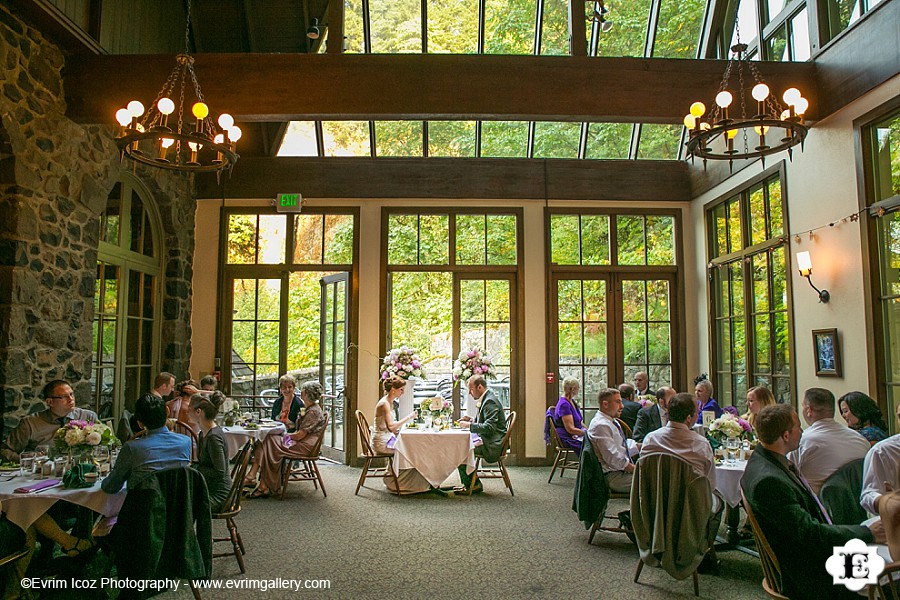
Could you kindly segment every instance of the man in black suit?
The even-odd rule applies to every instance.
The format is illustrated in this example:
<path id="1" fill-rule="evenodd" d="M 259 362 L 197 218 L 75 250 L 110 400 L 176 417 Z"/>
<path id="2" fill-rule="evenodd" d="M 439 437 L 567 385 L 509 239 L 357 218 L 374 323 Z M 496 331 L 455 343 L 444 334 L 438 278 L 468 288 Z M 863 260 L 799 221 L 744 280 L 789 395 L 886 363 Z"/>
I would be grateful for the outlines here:
<path id="1" fill-rule="evenodd" d="M 635 390 L 631 385 L 626 383 L 618 386 L 623 405 L 623 409 L 621 414 L 620 419 L 625 422 L 632 431 L 634 430 L 638 413 L 641 408 L 641 404 L 634 401 Z"/>
<path id="2" fill-rule="evenodd" d="M 655 392 L 657 400 L 656 404 L 645 407 L 640 409 L 637 416 L 636 424 L 633 430 L 633 439 L 637 442 L 642 443 L 646 435 L 660 428 L 669 422 L 667 414 L 669 402 L 676 394 L 675 390 L 666 386 L 662 386 Z"/>
<path id="3" fill-rule="evenodd" d="M 741 481 L 743 492 L 779 562 L 782 578 L 782 593 L 791 598 L 860 598 L 841 585 L 834 585 L 832 577 L 826 570 L 825 565 L 835 546 L 842 546 L 851 539 L 858 538 L 867 543 L 885 543 L 885 530 L 880 521 L 868 528 L 860 525 L 833 525 L 821 504 L 794 466 L 784 455 L 798 448 L 801 436 L 799 417 L 793 407 L 784 403 L 765 407 L 757 415 L 755 426 L 760 445 L 750 458 Z"/>
<path id="4" fill-rule="evenodd" d="M 634 375 L 634 385 L 635 393 L 639 396 L 654 396 L 655 392 L 649 387 L 649 376 L 647 372 L 639 371 Z"/>

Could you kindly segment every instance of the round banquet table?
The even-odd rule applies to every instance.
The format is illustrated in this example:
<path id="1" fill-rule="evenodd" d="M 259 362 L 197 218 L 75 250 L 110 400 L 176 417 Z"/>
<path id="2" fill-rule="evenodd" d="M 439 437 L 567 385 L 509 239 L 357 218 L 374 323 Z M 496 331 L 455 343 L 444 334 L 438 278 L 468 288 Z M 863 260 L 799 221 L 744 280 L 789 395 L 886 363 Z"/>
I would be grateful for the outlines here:
<path id="1" fill-rule="evenodd" d="M 246 429 L 245 427 L 238 425 L 222 427 L 226 443 L 229 459 L 234 458 L 249 439 L 253 439 L 254 443 L 263 441 L 266 436 L 273 434 L 283 434 L 287 431 L 284 423 L 276 422 L 268 426 L 270 424 L 262 424 L 259 429 Z"/>
<path id="2" fill-rule="evenodd" d="M 746 468 L 747 460 L 737 460 L 731 466 L 724 461 L 719 465 L 715 465 L 716 485 L 715 489 L 726 503 L 725 514 L 727 540 L 729 544 L 737 545 L 740 537 L 738 530 L 740 522 L 741 491 L 740 482 Z"/>
<path id="3" fill-rule="evenodd" d="M 455 429 L 439 431 L 403 428 L 398 436 L 395 448 L 395 459 L 393 463 L 395 473 L 399 473 L 402 469 L 415 469 L 434 487 L 440 487 L 443 482 L 454 473 L 460 464 L 466 464 L 468 474 L 475 470 L 474 442 L 468 429 Z"/>
<path id="4" fill-rule="evenodd" d="M 57 501 L 62 500 L 88 508 L 95 512 L 107 517 L 117 515 L 123 504 L 127 493 L 125 488 L 115 494 L 108 494 L 100 489 L 100 480 L 90 488 L 78 489 L 66 489 L 61 485 L 33 493 L 15 493 L 14 489 L 39 482 L 30 474 L 8 478 L 8 473 L 0 473 L 0 507 L 10 521 L 25 530 Z"/>

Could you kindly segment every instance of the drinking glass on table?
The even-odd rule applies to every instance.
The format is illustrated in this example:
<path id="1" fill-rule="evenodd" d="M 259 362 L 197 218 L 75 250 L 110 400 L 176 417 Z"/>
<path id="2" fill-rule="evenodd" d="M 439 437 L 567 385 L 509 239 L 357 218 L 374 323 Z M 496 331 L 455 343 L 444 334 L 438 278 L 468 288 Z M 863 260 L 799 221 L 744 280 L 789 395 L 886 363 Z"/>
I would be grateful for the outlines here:
<path id="1" fill-rule="evenodd" d="M 110 466 L 110 451 L 108 446 L 104 446 L 96 446 L 93 451 L 93 457 L 97 462 L 99 466 L 99 475 L 102 477 L 106 476 L 109 472 Z"/>
<path id="2" fill-rule="evenodd" d="M 32 451 L 28 451 L 20 453 L 20 475 L 24 475 L 32 473 L 33 466 L 36 454 L 36 452 Z"/>
<path id="3" fill-rule="evenodd" d="M 727 464 L 734 466 L 736 463 L 738 451 L 740 447 L 740 441 L 736 438 L 727 438 L 726 443 L 727 460 Z"/>

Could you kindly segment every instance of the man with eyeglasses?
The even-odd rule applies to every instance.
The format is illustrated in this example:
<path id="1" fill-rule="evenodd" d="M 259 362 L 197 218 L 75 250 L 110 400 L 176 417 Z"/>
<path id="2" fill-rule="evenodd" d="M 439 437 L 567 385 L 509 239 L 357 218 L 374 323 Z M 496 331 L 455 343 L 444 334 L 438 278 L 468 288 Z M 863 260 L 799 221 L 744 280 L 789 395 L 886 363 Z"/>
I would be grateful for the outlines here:
<path id="1" fill-rule="evenodd" d="M 43 444 L 51 444 L 56 431 L 71 420 L 81 420 L 95 422 L 99 421 L 97 414 L 93 411 L 76 407 L 74 393 L 69 383 L 63 380 L 53 380 L 46 384 L 42 391 L 42 396 L 47 405 L 47 409 L 23 418 L 4 442 L 0 455 L 7 460 L 18 462 L 20 453 L 27 450 L 32 450 L 37 446 Z"/>

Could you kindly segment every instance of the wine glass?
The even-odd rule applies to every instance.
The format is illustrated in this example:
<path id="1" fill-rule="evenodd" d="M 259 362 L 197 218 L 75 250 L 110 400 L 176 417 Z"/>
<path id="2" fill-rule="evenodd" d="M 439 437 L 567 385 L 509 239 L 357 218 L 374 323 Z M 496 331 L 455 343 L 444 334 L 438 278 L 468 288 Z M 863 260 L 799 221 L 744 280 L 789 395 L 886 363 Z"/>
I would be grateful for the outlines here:
<path id="1" fill-rule="evenodd" d="M 105 476 L 109 472 L 110 464 L 110 450 L 108 446 L 99 445 L 95 447 L 92 454 L 99 466 L 99 473 L 101 477 Z"/>

